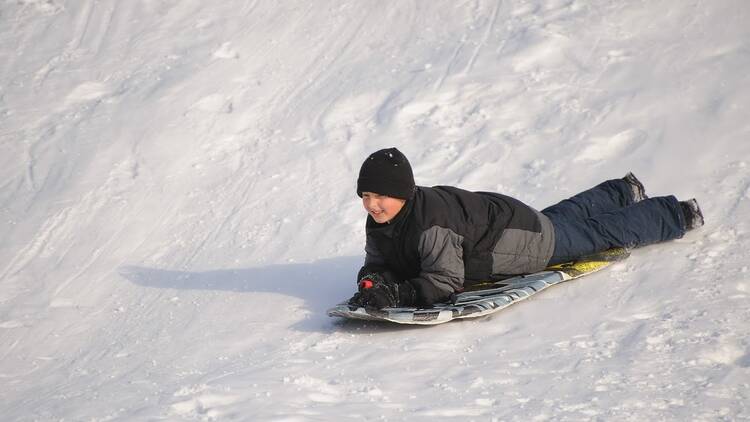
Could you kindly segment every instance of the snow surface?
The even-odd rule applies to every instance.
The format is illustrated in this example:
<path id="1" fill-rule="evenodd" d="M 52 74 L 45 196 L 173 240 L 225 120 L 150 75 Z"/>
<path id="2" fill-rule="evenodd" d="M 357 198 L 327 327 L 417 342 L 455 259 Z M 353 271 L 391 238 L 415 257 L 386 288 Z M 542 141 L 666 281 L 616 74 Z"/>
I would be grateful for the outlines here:
<path id="1" fill-rule="evenodd" d="M 750 3 L 745 0 L 354 1 L 123 1 L 5 0 L 0 3 L 0 410 L 3 421 L 208 420 L 275 421 L 396 420 L 652 420 L 701 421 L 750 419 L 750 141 Z M 634 171 L 652 194 L 699 198 L 708 224 L 678 241 L 636 250 L 630 259 L 602 273 L 555 288 L 493 316 L 426 328 L 339 321 L 325 316 L 326 308 L 354 293 L 354 276 L 363 258 L 365 214 L 354 191 L 358 168 L 369 152 L 394 145 L 410 156 L 419 185 L 446 184 L 507 193 L 541 208 L 606 179 Z"/>

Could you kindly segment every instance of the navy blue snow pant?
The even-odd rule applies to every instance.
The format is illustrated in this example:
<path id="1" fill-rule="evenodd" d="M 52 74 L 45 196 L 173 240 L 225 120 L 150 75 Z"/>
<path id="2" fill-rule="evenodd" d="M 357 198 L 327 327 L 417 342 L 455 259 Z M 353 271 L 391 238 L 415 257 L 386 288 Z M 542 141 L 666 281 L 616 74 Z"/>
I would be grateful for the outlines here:
<path id="1" fill-rule="evenodd" d="M 566 262 L 579 257 L 617 247 L 626 247 L 630 248 L 683 237 L 685 233 L 685 218 L 678 201 L 674 196 L 657 197 L 647 199 L 634 203 L 631 185 L 620 178 L 601 183 L 595 187 L 547 208 L 541 211 L 552 221 L 555 231 L 555 246 L 550 265 Z"/>

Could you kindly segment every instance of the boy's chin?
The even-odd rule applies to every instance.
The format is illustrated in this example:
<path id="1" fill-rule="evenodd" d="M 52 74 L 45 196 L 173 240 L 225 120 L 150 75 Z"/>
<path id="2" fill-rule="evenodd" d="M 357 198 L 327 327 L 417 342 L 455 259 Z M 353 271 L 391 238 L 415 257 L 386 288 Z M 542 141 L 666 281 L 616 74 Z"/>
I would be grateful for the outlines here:
<path id="1" fill-rule="evenodd" d="M 388 223 L 387 222 L 391 220 L 390 219 L 383 215 L 377 215 L 377 216 L 370 214 L 374 221 L 380 224 Z"/>

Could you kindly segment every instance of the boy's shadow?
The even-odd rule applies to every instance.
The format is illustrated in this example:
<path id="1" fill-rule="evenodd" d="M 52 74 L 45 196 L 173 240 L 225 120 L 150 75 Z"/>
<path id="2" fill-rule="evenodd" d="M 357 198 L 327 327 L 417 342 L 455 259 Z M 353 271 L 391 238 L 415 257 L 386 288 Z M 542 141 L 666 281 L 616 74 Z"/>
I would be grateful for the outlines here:
<path id="1" fill-rule="evenodd" d="M 339 329 L 362 332 L 363 323 L 351 323 L 329 318 L 326 314 L 326 310 L 351 296 L 356 290 L 355 279 L 358 271 L 363 262 L 363 257 L 340 257 L 321 260 L 310 263 L 277 265 L 255 268 L 220 270 L 194 272 L 130 266 L 120 268 L 119 274 L 136 285 L 154 288 L 188 290 L 218 290 L 242 293 L 263 292 L 272 292 L 301 298 L 310 312 L 309 316 L 295 324 L 293 328 L 303 331 L 328 332 Z"/>

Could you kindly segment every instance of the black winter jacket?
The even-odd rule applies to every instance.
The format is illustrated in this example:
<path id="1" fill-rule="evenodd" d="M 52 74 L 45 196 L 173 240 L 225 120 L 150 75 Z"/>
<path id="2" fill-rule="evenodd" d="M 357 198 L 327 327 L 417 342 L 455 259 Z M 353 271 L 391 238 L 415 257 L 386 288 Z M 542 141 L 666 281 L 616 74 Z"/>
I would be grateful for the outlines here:
<path id="1" fill-rule="evenodd" d="M 358 277 L 374 272 L 383 274 L 397 282 L 408 282 L 416 291 L 418 305 L 427 305 L 447 299 L 452 293 L 462 291 L 466 285 L 539 271 L 546 266 L 554 251 L 554 228 L 547 217 L 516 199 L 501 194 L 484 192 L 471 192 L 448 186 L 431 187 L 417 187 L 413 198 L 407 201 L 397 216 L 390 223 L 380 224 L 368 216 L 366 226 L 366 259 Z"/>

